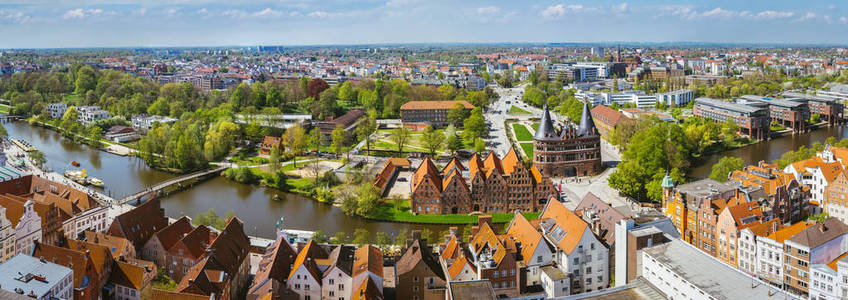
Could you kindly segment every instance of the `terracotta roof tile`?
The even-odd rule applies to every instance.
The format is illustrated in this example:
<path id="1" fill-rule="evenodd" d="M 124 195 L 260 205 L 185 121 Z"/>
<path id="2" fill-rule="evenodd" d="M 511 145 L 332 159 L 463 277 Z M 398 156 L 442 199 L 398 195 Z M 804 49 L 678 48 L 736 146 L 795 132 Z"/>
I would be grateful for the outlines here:
<path id="1" fill-rule="evenodd" d="M 190 232 L 194 229 L 188 217 L 184 216 L 174 222 L 160 230 L 155 234 L 159 240 L 165 250 L 172 248 L 182 237 Z"/>
<path id="2" fill-rule="evenodd" d="M 291 271 L 287 277 L 289 279 L 293 276 L 295 272 L 303 264 L 316 280 L 321 280 L 321 273 L 314 261 L 315 259 L 322 258 L 327 258 L 328 254 L 316 243 L 314 241 L 310 240 L 302 250 L 298 254 L 297 258 L 292 266 Z"/>
<path id="3" fill-rule="evenodd" d="M 153 195 L 152 197 L 137 207 L 118 216 L 114 219 L 108 231 L 109 234 L 126 238 L 131 241 L 138 251 L 154 234 L 168 225 L 168 221 L 164 214 L 164 210 L 161 209 L 159 199 Z"/>
<path id="4" fill-rule="evenodd" d="M 551 237 L 556 237 L 551 242 L 555 243 L 563 251 L 570 254 L 579 243 L 589 225 L 573 212 L 565 207 L 563 204 L 554 198 L 551 198 L 539 218 L 543 222 L 549 220 L 553 221 L 549 228 L 545 228 L 549 233 Z M 543 223 L 542 228 L 546 227 Z"/>
<path id="5" fill-rule="evenodd" d="M 624 115 L 618 111 L 603 105 L 598 105 L 591 109 L 592 116 L 596 121 L 600 121 L 614 127 L 621 119 Z"/>
<path id="6" fill-rule="evenodd" d="M 372 245 L 365 245 L 356 250 L 353 269 L 353 276 L 356 276 L 367 271 L 380 277 L 383 277 L 383 254 L 378 248 Z"/>

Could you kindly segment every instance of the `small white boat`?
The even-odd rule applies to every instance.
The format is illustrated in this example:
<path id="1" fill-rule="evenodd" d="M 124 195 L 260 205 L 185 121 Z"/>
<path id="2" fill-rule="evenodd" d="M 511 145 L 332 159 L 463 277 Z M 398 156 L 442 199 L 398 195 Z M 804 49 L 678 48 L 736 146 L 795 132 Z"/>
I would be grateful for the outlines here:
<path id="1" fill-rule="evenodd" d="M 104 185 L 103 181 L 93 177 L 88 177 L 87 179 L 87 183 L 93 186 L 98 187 L 103 187 Z"/>

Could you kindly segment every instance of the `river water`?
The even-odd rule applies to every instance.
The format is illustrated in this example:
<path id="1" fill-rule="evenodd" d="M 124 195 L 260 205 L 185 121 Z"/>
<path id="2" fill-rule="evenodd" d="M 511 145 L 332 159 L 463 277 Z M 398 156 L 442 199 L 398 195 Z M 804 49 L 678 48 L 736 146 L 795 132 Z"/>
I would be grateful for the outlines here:
<path id="1" fill-rule="evenodd" d="M 176 219 L 184 214 L 192 217 L 213 207 L 221 217 L 231 210 L 245 223 L 245 229 L 249 235 L 271 238 L 275 238 L 275 224 L 280 217 L 284 217 L 286 229 L 322 230 L 329 235 L 342 231 L 351 235 L 358 228 L 364 228 L 373 233 L 382 231 L 392 236 L 397 234 L 402 228 L 413 229 L 427 228 L 437 233 L 445 230 L 450 226 L 436 225 L 422 225 L 369 221 L 361 218 L 347 216 L 339 209 L 330 205 L 322 204 L 301 195 L 284 193 L 274 189 L 236 183 L 223 177 L 216 177 L 184 191 L 170 195 L 161 201 L 167 215 Z M 11 137 L 26 140 L 44 153 L 47 159 L 46 167 L 59 172 L 72 168 L 70 162 L 75 160 L 81 163 L 81 168 L 86 168 L 89 175 L 103 180 L 106 186 L 103 192 L 117 198 L 132 194 L 156 183 L 175 177 L 175 175 L 149 168 L 144 162 L 137 158 L 117 156 L 85 145 L 81 145 L 63 137 L 59 133 L 39 127 L 31 126 L 24 121 L 4 124 Z M 271 199 L 276 194 L 280 194 L 280 200 Z"/>
<path id="2" fill-rule="evenodd" d="M 704 156 L 695 161 L 693 167 L 690 171 L 689 177 L 696 178 L 705 178 L 709 176 L 712 165 L 718 162 L 721 157 L 728 156 L 733 156 L 741 158 L 748 164 L 755 164 L 762 160 L 770 162 L 781 157 L 782 154 L 788 151 L 796 149 L 803 145 L 809 147 L 816 142 L 824 143 L 827 138 L 833 136 L 839 139 L 848 137 L 848 130 L 843 126 L 835 126 L 821 128 L 810 132 L 804 133 L 786 135 L 751 145 L 731 150 Z"/>

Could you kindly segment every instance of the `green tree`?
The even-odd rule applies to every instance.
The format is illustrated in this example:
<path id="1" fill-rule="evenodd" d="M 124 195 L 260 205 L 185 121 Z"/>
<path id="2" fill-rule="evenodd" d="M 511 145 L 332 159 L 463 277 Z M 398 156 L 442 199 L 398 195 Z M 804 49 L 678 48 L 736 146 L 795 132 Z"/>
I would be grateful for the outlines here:
<path id="1" fill-rule="evenodd" d="M 402 157 L 403 148 L 410 137 L 411 134 L 409 128 L 405 127 L 406 126 L 401 126 L 401 127 L 394 129 L 389 137 L 391 141 L 393 141 L 398 147 L 398 155 Z"/>
<path id="2" fill-rule="evenodd" d="M 447 137 L 447 147 L 453 157 L 457 152 L 462 149 L 464 145 L 463 144 L 462 139 L 456 134 L 454 134 Z"/>
<path id="3" fill-rule="evenodd" d="M 369 182 L 361 183 L 357 188 L 356 194 L 358 199 L 358 204 L 356 209 L 356 213 L 361 216 L 370 216 L 378 207 L 380 203 L 380 197 L 379 190 L 373 184 Z"/>
<path id="4" fill-rule="evenodd" d="M 60 126 L 61 127 L 66 130 L 70 130 L 73 126 L 73 125 L 78 124 L 79 113 L 78 112 L 74 106 L 70 106 L 65 112 L 62 118 L 62 120 Z"/>
<path id="5" fill-rule="evenodd" d="M 97 140 L 98 140 L 102 137 L 103 133 L 103 129 L 98 126 L 91 126 L 88 133 L 89 138 L 90 138 L 96 141 Z"/>
<path id="6" fill-rule="evenodd" d="M 317 127 L 310 130 L 308 135 L 307 142 L 308 146 L 312 148 L 316 151 L 318 151 L 321 144 L 321 133 L 320 131 Z"/>
<path id="7" fill-rule="evenodd" d="M 465 97 L 466 100 L 470 103 L 476 107 L 483 107 L 488 105 L 489 103 L 489 98 L 487 94 L 483 91 L 471 91 L 473 92 L 468 92 Z"/>
<path id="8" fill-rule="evenodd" d="M 75 93 L 81 96 L 86 95 L 87 92 L 95 90 L 97 83 L 96 73 L 94 69 L 90 66 L 87 65 L 80 68 L 79 69 L 76 74 L 75 87 Z"/>
<path id="9" fill-rule="evenodd" d="M 342 125 L 337 125 L 337 127 L 332 131 L 331 136 L 332 143 L 331 146 L 333 148 L 336 155 L 341 155 L 347 137 L 347 133 Z"/>
<path id="10" fill-rule="evenodd" d="M 739 125 L 737 125 L 735 121 L 731 118 L 727 118 L 725 122 L 721 125 L 721 135 L 726 145 L 727 144 L 732 144 L 734 140 L 738 137 Z"/>
<path id="11" fill-rule="evenodd" d="M 367 229 L 361 228 L 357 228 L 356 230 L 355 228 L 353 243 L 359 246 L 370 244 L 371 240 L 371 234 Z"/>
<path id="12" fill-rule="evenodd" d="M 367 149 L 367 155 L 370 155 L 371 145 L 373 139 L 372 135 L 376 132 L 377 128 L 376 115 L 376 110 L 370 110 L 367 119 L 362 122 L 356 129 L 356 134 L 358 139 L 365 141 L 366 151 Z"/>
<path id="13" fill-rule="evenodd" d="M 350 103 L 354 102 L 357 98 L 357 96 L 356 92 L 352 87 L 350 81 L 345 81 L 341 86 L 339 89 L 338 96 L 339 100 L 346 101 L 344 102 Z"/>
<path id="14" fill-rule="evenodd" d="M 406 241 L 410 236 L 409 229 L 405 228 L 400 229 L 395 239 L 395 244 L 400 246 L 405 245 Z"/>
<path id="15" fill-rule="evenodd" d="M 392 244 L 391 240 L 386 232 L 380 231 L 381 232 L 376 232 L 376 234 L 374 242 L 380 249 L 383 253 L 389 252 L 390 248 L 389 246 Z"/>
<path id="16" fill-rule="evenodd" d="M 281 166 L 281 159 L 280 150 L 277 146 L 273 146 L 270 151 L 269 158 L 269 168 L 272 174 L 275 174 L 280 170 Z"/>
<path id="17" fill-rule="evenodd" d="M 732 156 L 725 156 L 720 159 L 717 163 L 713 165 L 711 171 L 710 178 L 720 182 L 724 182 L 728 180 L 729 174 L 734 171 L 741 170 L 745 167 L 744 161 L 740 158 Z"/>
<path id="18" fill-rule="evenodd" d="M 479 137 L 483 137 L 487 136 L 487 126 L 483 117 L 481 108 L 476 108 L 472 110 L 471 114 L 464 122 L 464 133 L 469 141 Z"/>
<path id="19" fill-rule="evenodd" d="M 345 244 L 350 243 L 350 239 L 346 233 L 342 232 L 337 232 L 331 239 L 331 243 L 334 244 Z"/>
<path id="20" fill-rule="evenodd" d="M 449 123 L 457 126 L 461 125 L 466 118 L 468 118 L 469 112 L 462 103 L 455 103 L 449 111 L 447 116 Z"/>
<path id="21" fill-rule="evenodd" d="M 240 83 L 233 92 L 230 97 L 230 103 L 235 111 L 241 111 L 242 107 L 248 105 L 251 98 L 251 88 L 245 83 Z"/>
<path id="22" fill-rule="evenodd" d="M 486 151 L 486 147 L 485 143 L 482 138 L 479 138 L 479 137 L 474 140 L 474 148 L 476 153 L 480 154 L 484 153 Z"/>
<path id="23" fill-rule="evenodd" d="M 160 97 L 150 105 L 147 109 L 147 113 L 154 115 L 166 116 L 170 115 L 170 109 L 168 100 L 162 97 Z"/>
<path id="24" fill-rule="evenodd" d="M 36 151 L 29 152 L 28 155 L 30 159 L 34 165 L 39 167 L 43 166 L 46 162 L 46 158 L 44 154 L 44 153 L 39 150 L 34 150 Z"/>
<path id="25" fill-rule="evenodd" d="M 451 85 L 447 84 L 442 84 L 438 89 L 439 95 L 441 99 L 448 100 L 454 99 L 456 97 L 457 91 L 455 87 Z"/>
<path id="26" fill-rule="evenodd" d="M 288 129 L 284 134 L 282 138 L 283 142 L 290 152 L 293 158 L 293 163 L 295 168 L 297 168 L 297 156 L 302 154 L 303 150 L 307 143 L 307 139 L 305 129 L 300 126 L 295 126 Z"/>
<path id="27" fill-rule="evenodd" d="M 321 229 L 314 231 L 311 239 L 315 242 L 321 244 L 327 243 L 328 239 L 326 235 Z"/>
<path id="28" fill-rule="evenodd" d="M 445 141 L 445 137 L 443 133 L 435 130 L 432 126 L 428 125 L 425 128 L 422 138 L 425 146 L 428 150 L 431 156 L 435 158 L 437 153 L 443 146 Z"/>

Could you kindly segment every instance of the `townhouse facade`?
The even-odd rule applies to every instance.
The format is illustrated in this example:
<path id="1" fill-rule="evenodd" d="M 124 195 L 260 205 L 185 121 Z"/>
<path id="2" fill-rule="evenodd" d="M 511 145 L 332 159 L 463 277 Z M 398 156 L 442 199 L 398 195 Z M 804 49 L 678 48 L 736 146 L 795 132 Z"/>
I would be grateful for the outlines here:
<path id="1" fill-rule="evenodd" d="M 431 247 L 427 244 L 426 239 L 421 239 L 421 231 L 413 231 L 411 238 L 407 240 L 400 258 L 396 261 L 394 269 L 396 276 L 396 299 L 428 300 L 445 299 L 445 290 L 447 281 L 443 270 Z"/>
<path id="2" fill-rule="evenodd" d="M 835 218 L 828 218 L 822 222 L 812 225 L 785 241 L 784 246 L 784 253 L 785 259 L 784 263 L 785 273 L 784 289 L 793 294 L 803 297 L 809 297 L 811 266 L 817 264 L 827 264 L 848 251 L 846 248 L 848 235 L 848 226 Z"/>
<path id="3" fill-rule="evenodd" d="M 476 153 L 470 160 L 467 168 L 454 157 L 440 172 L 430 158 L 425 158 L 412 175 L 410 197 L 411 201 L 410 210 L 417 214 L 437 214 L 483 212 L 506 212 L 518 209 L 525 211 L 536 211 L 556 192 L 549 177 L 543 176 L 535 167 L 525 168 L 514 149 L 510 150 L 502 159 L 490 151 L 484 162 Z"/>

